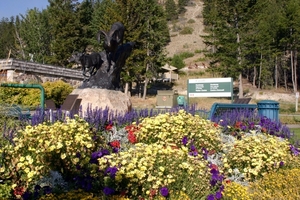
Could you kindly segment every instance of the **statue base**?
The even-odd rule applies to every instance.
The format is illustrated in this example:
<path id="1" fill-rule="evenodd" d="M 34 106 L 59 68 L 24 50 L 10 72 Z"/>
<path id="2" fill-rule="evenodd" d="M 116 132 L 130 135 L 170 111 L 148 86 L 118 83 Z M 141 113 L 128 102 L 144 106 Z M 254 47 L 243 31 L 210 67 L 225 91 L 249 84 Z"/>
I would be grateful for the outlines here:
<path id="1" fill-rule="evenodd" d="M 78 98 L 82 99 L 81 104 L 83 117 L 87 115 L 88 108 L 93 110 L 100 109 L 104 110 L 104 109 L 108 108 L 110 113 L 111 112 L 121 114 L 125 114 L 125 113 L 130 111 L 132 107 L 132 104 L 129 97 L 124 93 L 120 91 L 110 90 L 106 89 L 92 88 L 87 88 L 83 89 L 76 89 L 71 93 L 74 94 L 79 94 Z"/>

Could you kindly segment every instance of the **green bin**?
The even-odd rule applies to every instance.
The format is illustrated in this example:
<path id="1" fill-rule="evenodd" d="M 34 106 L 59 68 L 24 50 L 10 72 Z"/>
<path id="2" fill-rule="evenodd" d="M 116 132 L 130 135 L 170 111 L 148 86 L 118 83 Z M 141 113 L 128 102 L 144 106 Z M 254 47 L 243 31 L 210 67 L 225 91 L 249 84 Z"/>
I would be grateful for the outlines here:
<path id="1" fill-rule="evenodd" d="M 158 90 L 157 92 L 156 103 L 156 107 L 159 108 L 171 108 L 176 106 L 177 104 L 177 100 L 178 94 L 177 90 Z"/>
<path id="2" fill-rule="evenodd" d="M 263 100 L 257 103 L 258 111 L 258 112 L 260 116 L 264 116 L 274 121 L 278 121 L 279 119 L 279 102 L 271 100 Z"/>
<path id="3" fill-rule="evenodd" d="M 184 96 L 178 96 L 177 99 L 177 105 L 180 106 L 186 106 L 186 101 Z"/>

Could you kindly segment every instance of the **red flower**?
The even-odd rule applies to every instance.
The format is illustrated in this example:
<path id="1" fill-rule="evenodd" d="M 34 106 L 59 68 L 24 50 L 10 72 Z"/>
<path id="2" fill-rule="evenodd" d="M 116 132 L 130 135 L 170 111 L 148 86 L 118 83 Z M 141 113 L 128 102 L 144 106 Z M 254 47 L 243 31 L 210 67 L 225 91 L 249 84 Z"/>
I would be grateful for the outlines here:
<path id="1" fill-rule="evenodd" d="M 157 195 L 157 190 L 153 189 L 150 189 L 150 197 L 153 197 Z"/>
<path id="2" fill-rule="evenodd" d="M 108 124 L 105 128 L 105 130 L 111 130 L 113 126 L 112 124 Z"/>
<path id="3" fill-rule="evenodd" d="M 264 127 L 261 129 L 263 133 L 266 133 L 267 131 L 268 130 Z"/>
<path id="4" fill-rule="evenodd" d="M 213 126 L 218 127 L 218 124 L 216 123 L 213 124 L 215 125 Z"/>
<path id="5" fill-rule="evenodd" d="M 211 164 L 210 168 L 211 166 L 211 169 L 215 169 L 218 170 L 218 166 L 214 164 Z"/>
<path id="6" fill-rule="evenodd" d="M 136 137 L 132 131 L 129 131 L 128 136 L 128 138 L 129 142 L 133 144 L 137 142 L 137 141 Z"/>
<path id="7" fill-rule="evenodd" d="M 23 187 L 16 187 L 14 190 L 14 195 L 17 196 L 22 196 L 24 194 L 25 190 L 25 188 Z"/>
<path id="8" fill-rule="evenodd" d="M 226 184 L 230 184 L 231 182 L 231 180 L 226 180 L 226 182 L 225 180 Z"/>
<path id="9" fill-rule="evenodd" d="M 111 142 L 110 143 L 111 146 L 116 148 L 120 148 L 120 142 L 116 140 Z"/>
<path id="10" fill-rule="evenodd" d="M 243 122 L 236 122 L 235 127 L 235 128 L 239 129 L 241 127 L 242 123 Z"/>

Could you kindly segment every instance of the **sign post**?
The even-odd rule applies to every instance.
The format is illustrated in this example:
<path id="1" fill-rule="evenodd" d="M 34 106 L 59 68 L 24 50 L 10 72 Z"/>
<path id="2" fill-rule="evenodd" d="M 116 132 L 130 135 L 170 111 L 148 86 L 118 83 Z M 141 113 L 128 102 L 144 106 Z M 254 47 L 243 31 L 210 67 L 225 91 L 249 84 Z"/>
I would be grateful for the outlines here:
<path id="1" fill-rule="evenodd" d="M 298 112 L 298 102 L 299 96 L 299 92 L 296 92 L 296 105 L 295 103 L 296 107 L 295 105 L 295 111 Z"/>
<path id="2" fill-rule="evenodd" d="M 233 101 L 233 83 L 232 78 L 205 78 L 201 79 L 188 79 L 187 87 L 187 101 L 189 104 L 189 98 L 192 97 L 231 97 L 232 103 Z"/>

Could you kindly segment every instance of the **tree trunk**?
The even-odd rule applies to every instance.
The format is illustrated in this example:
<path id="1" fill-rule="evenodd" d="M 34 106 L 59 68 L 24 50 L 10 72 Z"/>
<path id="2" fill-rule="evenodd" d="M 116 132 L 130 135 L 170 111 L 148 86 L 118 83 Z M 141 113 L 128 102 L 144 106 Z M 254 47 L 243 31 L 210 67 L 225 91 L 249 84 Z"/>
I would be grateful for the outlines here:
<path id="1" fill-rule="evenodd" d="M 295 50 L 294 53 L 294 65 L 293 63 L 294 69 L 294 84 L 295 82 L 294 87 L 294 91 L 296 94 L 297 90 L 297 83 L 298 85 L 297 76 L 297 50 Z"/>
<path id="2" fill-rule="evenodd" d="M 263 55 L 262 57 L 262 53 L 261 51 L 260 63 L 259 72 L 258 83 L 258 87 L 260 90 L 261 86 L 261 79 L 262 65 L 262 61 Z"/>
<path id="3" fill-rule="evenodd" d="M 128 95 L 128 91 L 129 85 L 126 81 L 125 85 L 124 92 L 127 96 Z"/>
<path id="4" fill-rule="evenodd" d="M 254 72 L 252 84 L 253 87 L 256 87 L 256 79 L 257 73 L 257 69 L 254 65 L 253 73 Z"/>
<path id="5" fill-rule="evenodd" d="M 143 97 L 144 101 L 146 99 L 147 91 L 147 87 L 149 80 L 149 79 L 146 75 L 145 80 L 144 82 Z M 147 75 L 147 73 L 149 69 L 149 63 L 147 63 L 146 66 L 146 73 Z"/>
<path id="6" fill-rule="evenodd" d="M 295 93 L 295 83 L 294 76 L 295 78 L 294 73 L 295 73 L 294 70 L 294 63 L 293 59 L 294 61 L 293 56 L 293 52 L 291 49 L 290 55 L 291 53 L 290 57 L 291 65 L 291 72 L 292 80 L 293 90 Z"/>
<path id="7" fill-rule="evenodd" d="M 239 76 L 239 98 L 243 98 L 244 94 L 243 96 L 243 88 L 242 77 L 242 73 L 240 73 Z"/>
<path id="8" fill-rule="evenodd" d="M 284 79 L 285 91 L 289 90 L 288 89 L 287 86 L 287 76 L 286 69 L 284 69 Z"/>
<path id="9" fill-rule="evenodd" d="M 275 70 L 274 74 L 275 78 L 274 76 L 275 82 L 275 88 L 277 91 L 278 87 L 278 68 L 277 57 L 276 55 L 275 62 Z"/>

